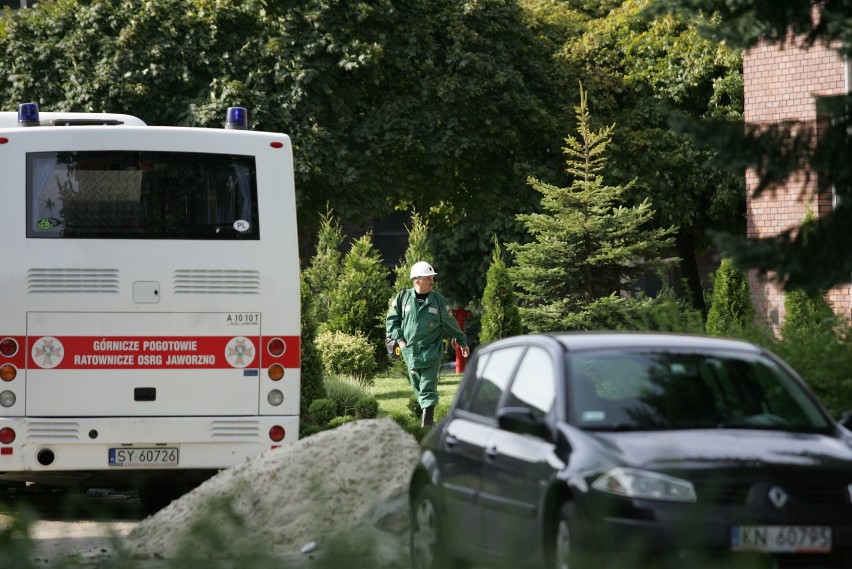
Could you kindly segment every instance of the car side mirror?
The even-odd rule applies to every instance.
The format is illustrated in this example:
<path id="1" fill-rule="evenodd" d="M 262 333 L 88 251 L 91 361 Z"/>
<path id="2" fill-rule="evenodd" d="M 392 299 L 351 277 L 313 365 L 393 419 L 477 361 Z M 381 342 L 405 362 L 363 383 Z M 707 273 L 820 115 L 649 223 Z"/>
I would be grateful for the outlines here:
<path id="1" fill-rule="evenodd" d="M 541 438 L 548 438 L 551 434 L 545 422 L 535 416 L 530 408 L 520 407 L 506 407 L 498 410 L 497 415 L 498 427 L 503 430 L 519 434 L 527 434 Z"/>
<path id="2" fill-rule="evenodd" d="M 845 428 L 852 431 L 852 411 L 845 411 L 842 415 L 838 423 Z"/>

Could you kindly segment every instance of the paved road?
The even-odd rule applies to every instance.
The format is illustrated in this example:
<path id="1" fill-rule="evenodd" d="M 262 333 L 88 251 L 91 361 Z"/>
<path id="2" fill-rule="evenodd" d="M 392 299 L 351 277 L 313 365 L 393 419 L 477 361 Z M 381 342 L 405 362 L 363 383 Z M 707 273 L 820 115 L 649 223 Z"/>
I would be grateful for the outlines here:
<path id="1" fill-rule="evenodd" d="M 78 560 L 80 566 L 95 565 L 114 554 L 116 541 L 129 533 L 144 517 L 138 499 L 124 494 L 108 492 L 93 492 L 85 494 L 74 494 L 57 491 L 29 491 L 0 495 L 0 527 L 9 528 L 19 520 L 28 518 L 34 520 L 29 527 L 29 535 L 35 546 L 31 561 L 33 566 L 46 567 L 59 564 L 70 557 Z"/>

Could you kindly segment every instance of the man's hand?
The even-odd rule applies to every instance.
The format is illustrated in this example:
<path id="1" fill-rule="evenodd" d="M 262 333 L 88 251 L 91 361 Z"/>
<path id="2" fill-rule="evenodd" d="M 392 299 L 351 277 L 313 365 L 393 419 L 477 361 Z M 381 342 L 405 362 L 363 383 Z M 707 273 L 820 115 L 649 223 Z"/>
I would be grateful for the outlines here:
<path id="1" fill-rule="evenodd" d="M 397 341 L 400 350 L 406 346 L 406 342 L 403 340 L 401 339 Z"/>
<path id="2" fill-rule="evenodd" d="M 461 353 L 464 358 L 468 358 L 470 351 L 469 347 L 466 346 L 461 348 Z"/>

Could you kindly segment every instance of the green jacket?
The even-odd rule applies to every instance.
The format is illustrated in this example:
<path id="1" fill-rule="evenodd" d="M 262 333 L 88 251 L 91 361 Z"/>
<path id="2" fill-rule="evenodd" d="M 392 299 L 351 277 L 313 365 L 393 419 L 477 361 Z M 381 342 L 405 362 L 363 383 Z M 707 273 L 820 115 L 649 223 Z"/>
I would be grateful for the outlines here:
<path id="1" fill-rule="evenodd" d="M 386 334 L 394 340 L 404 340 L 407 344 L 402 350 L 402 355 L 409 369 L 433 366 L 441 362 L 444 350 L 443 341 L 444 336 L 452 336 L 461 347 L 467 347 L 467 337 L 460 329 L 456 321 L 452 316 L 445 297 L 436 291 L 432 291 L 420 307 L 417 302 L 413 288 L 400 291 L 392 301 L 386 317 Z"/>

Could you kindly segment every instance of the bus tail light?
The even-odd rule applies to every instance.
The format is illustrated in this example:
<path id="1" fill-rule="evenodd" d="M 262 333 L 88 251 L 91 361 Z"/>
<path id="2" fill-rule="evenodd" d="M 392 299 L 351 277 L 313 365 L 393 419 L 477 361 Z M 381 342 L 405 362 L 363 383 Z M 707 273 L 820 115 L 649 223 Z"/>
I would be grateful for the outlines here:
<path id="1" fill-rule="evenodd" d="M 16 401 L 16 396 L 13 391 L 5 390 L 2 392 L 0 392 L 0 406 L 6 408 L 10 407 L 14 405 Z"/>
<path id="2" fill-rule="evenodd" d="M 271 440 L 275 442 L 279 442 L 283 440 L 285 436 L 285 429 L 278 425 L 274 425 L 276 426 L 271 427 L 269 431 L 269 436 Z"/>
<path id="3" fill-rule="evenodd" d="M 275 381 L 279 381 L 284 377 L 285 371 L 283 366 L 279 364 L 272 364 L 268 369 L 268 376 L 271 380 Z"/>
<path id="4" fill-rule="evenodd" d="M 274 338 L 269 341 L 267 345 L 267 349 L 270 355 L 277 357 L 283 355 L 286 350 L 286 344 L 283 339 L 279 338 Z"/>
<path id="5" fill-rule="evenodd" d="M 3 427 L 5 428 L 0 429 L 0 443 L 5 444 L 10 444 L 14 441 L 16 437 L 16 433 L 13 429 L 8 427 Z"/>
<path id="6" fill-rule="evenodd" d="M 17 370 L 15 366 L 11 364 L 3 364 L 0 368 L 0 379 L 7 382 L 11 381 L 15 379 L 17 375 Z"/>
<path id="7" fill-rule="evenodd" d="M 17 353 L 18 349 L 18 345 L 17 341 L 12 338 L 6 338 L 0 340 L 0 355 L 7 357 L 12 357 Z"/>

